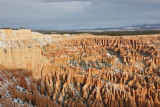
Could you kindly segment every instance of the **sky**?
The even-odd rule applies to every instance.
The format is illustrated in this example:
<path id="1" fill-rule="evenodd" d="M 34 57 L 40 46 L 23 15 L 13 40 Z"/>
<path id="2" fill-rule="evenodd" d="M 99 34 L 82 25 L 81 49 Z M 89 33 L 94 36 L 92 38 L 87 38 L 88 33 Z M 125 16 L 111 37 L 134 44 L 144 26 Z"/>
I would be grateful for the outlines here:
<path id="1" fill-rule="evenodd" d="M 60 30 L 79 29 L 83 29 L 106 28 L 110 28 L 127 26 L 143 24 L 160 24 L 160 0 L 0 0 L 0 27 L 12 27 L 17 28 L 21 27 L 33 29 L 49 29 Z"/>

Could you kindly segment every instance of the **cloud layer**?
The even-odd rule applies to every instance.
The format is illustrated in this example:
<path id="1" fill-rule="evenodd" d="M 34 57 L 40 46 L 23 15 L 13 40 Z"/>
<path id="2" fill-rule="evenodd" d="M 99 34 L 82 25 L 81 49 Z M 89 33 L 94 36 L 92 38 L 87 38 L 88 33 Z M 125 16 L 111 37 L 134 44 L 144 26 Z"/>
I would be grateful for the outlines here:
<path id="1" fill-rule="evenodd" d="M 88 28 L 109 27 L 115 27 L 131 25 L 149 23 L 160 23 L 160 1 L 158 0 L 123 0 L 68 0 L 13 0 L 0 0 L 0 27 L 25 27 L 35 29 L 84 29 Z"/>

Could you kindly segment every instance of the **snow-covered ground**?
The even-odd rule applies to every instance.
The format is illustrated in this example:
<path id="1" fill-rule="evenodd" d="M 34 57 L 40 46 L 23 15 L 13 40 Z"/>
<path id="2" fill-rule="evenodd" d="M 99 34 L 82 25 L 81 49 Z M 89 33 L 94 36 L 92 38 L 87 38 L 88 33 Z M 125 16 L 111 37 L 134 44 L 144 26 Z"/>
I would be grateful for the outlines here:
<path id="1" fill-rule="evenodd" d="M 109 56 L 111 56 L 111 54 L 109 53 L 106 54 Z"/>
<path id="2" fill-rule="evenodd" d="M 13 98 L 13 102 L 17 103 L 22 104 L 23 107 L 24 105 L 24 103 L 21 99 L 17 98 Z"/>
<path id="3" fill-rule="evenodd" d="M 1 32 L 0 34 L 2 39 L 5 39 L 5 37 Z"/>
<path id="4" fill-rule="evenodd" d="M 145 70 L 141 67 L 137 65 L 134 66 L 142 70 L 143 71 Z"/>
<path id="5" fill-rule="evenodd" d="M 30 85 L 30 80 L 27 78 L 25 78 L 25 79 L 27 83 L 29 87 Z"/>
<path id="6" fill-rule="evenodd" d="M 16 89 L 21 92 L 25 90 L 23 87 L 19 86 L 17 86 Z"/>

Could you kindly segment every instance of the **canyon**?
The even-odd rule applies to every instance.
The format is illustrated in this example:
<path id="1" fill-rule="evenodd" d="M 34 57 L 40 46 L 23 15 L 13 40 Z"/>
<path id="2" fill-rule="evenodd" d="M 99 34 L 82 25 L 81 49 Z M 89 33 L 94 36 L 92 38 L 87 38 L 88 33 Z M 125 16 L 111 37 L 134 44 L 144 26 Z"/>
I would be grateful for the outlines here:
<path id="1" fill-rule="evenodd" d="M 0 102 L 0 106 L 9 107 L 76 107 L 117 107 L 153 107 L 151 106 L 160 107 L 160 34 L 148 35 L 124 36 L 111 36 L 103 35 L 97 36 L 89 34 L 66 34 L 62 35 L 58 34 L 42 34 L 37 32 L 33 32 L 29 29 L 21 29 L 17 30 L 7 29 L 0 29 Z"/>

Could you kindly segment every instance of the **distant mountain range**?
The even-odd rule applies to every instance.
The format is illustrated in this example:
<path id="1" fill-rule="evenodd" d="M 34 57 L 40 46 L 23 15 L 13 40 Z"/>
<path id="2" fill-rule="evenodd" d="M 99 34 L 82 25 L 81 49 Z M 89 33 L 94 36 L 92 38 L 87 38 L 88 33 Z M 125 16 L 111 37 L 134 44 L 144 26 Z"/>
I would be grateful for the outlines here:
<path id="1" fill-rule="evenodd" d="M 144 24 L 142 25 L 129 26 L 125 27 L 111 28 L 102 28 L 90 29 L 83 30 L 81 31 L 86 31 L 89 32 L 87 31 L 92 32 L 97 32 L 112 31 L 135 31 L 150 30 L 155 30 L 156 32 L 156 30 L 160 31 L 160 24 Z"/>

